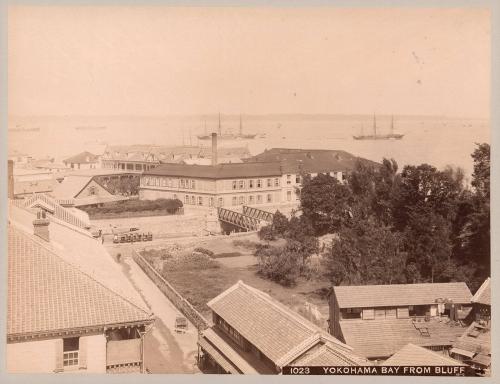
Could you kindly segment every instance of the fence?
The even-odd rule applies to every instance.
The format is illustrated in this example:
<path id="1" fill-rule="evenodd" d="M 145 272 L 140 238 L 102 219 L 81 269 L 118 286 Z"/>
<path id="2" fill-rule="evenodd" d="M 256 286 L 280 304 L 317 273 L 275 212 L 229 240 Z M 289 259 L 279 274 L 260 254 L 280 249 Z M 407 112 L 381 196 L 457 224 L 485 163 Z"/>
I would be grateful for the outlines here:
<path id="1" fill-rule="evenodd" d="M 134 250 L 133 255 L 133 259 L 156 285 L 162 292 L 175 306 L 190 322 L 194 324 L 196 328 L 200 331 L 207 329 L 210 325 L 207 319 L 202 315 L 181 295 L 177 292 L 171 284 L 167 281 L 138 253 Z"/>

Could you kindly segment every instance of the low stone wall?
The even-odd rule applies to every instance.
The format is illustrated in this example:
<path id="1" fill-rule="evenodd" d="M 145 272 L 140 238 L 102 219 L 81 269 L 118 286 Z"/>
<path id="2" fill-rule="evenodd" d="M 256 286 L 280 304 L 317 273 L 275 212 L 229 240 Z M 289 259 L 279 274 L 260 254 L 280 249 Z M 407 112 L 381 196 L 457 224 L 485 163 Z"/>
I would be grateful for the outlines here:
<path id="1" fill-rule="evenodd" d="M 160 275 L 138 252 L 134 251 L 133 254 L 133 259 L 157 286 L 163 293 L 176 307 L 190 322 L 194 324 L 199 331 L 207 329 L 210 325 L 207 319 L 202 315 L 181 295 L 175 290 L 173 286 Z"/>

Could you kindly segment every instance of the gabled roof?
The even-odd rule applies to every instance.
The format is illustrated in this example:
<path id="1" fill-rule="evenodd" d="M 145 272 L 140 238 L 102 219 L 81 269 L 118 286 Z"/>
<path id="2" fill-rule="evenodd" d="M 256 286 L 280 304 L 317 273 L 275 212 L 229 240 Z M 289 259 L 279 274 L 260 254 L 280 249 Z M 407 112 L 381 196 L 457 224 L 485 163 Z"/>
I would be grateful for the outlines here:
<path id="1" fill-rule="evenodd" d="M 352 171 L 355 167 L 357 160 L 372 165 L 378 166 L 379 164 L 372 161 L 355 156 L 343 150 L 300 149 L 278 148 L 272 148 L 257 155 L 244 160 L 246 162 L 271 162 L 276 161 L 280 162 L 284 173 L 322 173 L 335 171 Z"/>
<path id="2" fill-rule="evenodd" d="M 350 348 L 321 329 L 264 293 L 240 281 L 207 303 L 212 310 L 278 366 L 283 366 L 298 358 L 303 353 L 320 343 L 328 343 L 343 357 L 347 365 L 356 365 L 359 359 L 352 354 Z"/>
<path id="3" fill-rule="evenodd" d="M 409 343 L 399 350 L 387 360 L 382 363 L 383 366 L 465 366 L 465 364 L 446 356 L 441 353 L 437 353 L 425 348 Z"/>
<path id="4" fill-rule="evenodd" d="M 491 305 L 491 293 L 490 282 L 490 278 L 488 277 L 483 283 L 476 293 L 474 295 L 471 300 L 474 304 L 475 303 L 486 305 Z"/>
<path id="5" fill-rule="evenodd" d="M 97 281 L 60 257 L 52 247 L 35 236 L 26 233 L 9 223 L 8 228 L 8 298 L 7 333 L 9 338 L 47 333 L 63 330 L 139 322 L 149 323 L 153 320 L 150 314 Z"/>
<path id="6" fill-rule="evenodd" d="M 464 328 L 460 326 L 455 326 L 432 318 L 431 321 L 418 324 L 417 326 L 426 327 L 430 336 L 423 335 L 414 325 L 411 319 L 384 319 L 382 320 L 350 320 L 340 321 L 340 325 L 342 334 L 346 343 L 354 349 L 354 353 L 370 359 L 383 358 L 390 356 L 407 344 L 411 343 L 422 346 L 451 346 L 458 336 L 462 334 Z"/>
<path id="7" fill-rule="evenodd" d="M 460 303 L 465 304 L 470 302 L 472 295 L 467 285 L 463 282 L 453 282 L 449 283 L 431 283 L 409 284 L 376 285 L 354 286 L 337 286 L 333 287 L 333 293 L 336 297 L 338 304 L 340 308 L 360 308 L 385 306 L 427 305 L 436 303 L 436 299 L 449 299 L 456 303 Z"/>
<path id="8" fill-rule="evenodd" d="M 99 156 L 93 154 L 87 151 L 85 151 L 76 155 L 63 160 L 64 163 L 83 164 L 93 164 L 98 162 L 99 158 Z"/>
<path id="9" fill-rule="evenodd" d="M 70 209 L 62 207 L 57 201 L 46 194 L 35 194 L 22 200 L 13 200 L 12 202 L 17 206 L 24 208 L 42 208 L 51 213 L 56 218 L 70 224 L 82 229 L 86 229 L 90 228 L 90 223 L 79 216 L 75 215 Z"/>
<path id="10" fill-rule="evenodd" d="M 53 196 L 58 199 L 69 199 L 76 198 L 82 191 L 85 188 L 93 181 L 107 191 L 107 189 L 103 186 L 92 176 L 85 176 L 69 175 L 65 176 L 62 182 L 57 184 L 56 185 L 52 193 Z M 109 196 L 113 195 L 108 191 Z"/>
<path id="11" fill-rule="evenodd" d="M 219 179 L 229 179 L 251 177 L 277 177 L 281 176 L 281 172 L 280 163 L 233 163 L 219 164 L 214 166 L 210 165 L 197 165 L 179 164 L 165 163 L 150 170 L 143 172 L 143 175 L 148 175 L 192 177 L 198 178 Z"/>

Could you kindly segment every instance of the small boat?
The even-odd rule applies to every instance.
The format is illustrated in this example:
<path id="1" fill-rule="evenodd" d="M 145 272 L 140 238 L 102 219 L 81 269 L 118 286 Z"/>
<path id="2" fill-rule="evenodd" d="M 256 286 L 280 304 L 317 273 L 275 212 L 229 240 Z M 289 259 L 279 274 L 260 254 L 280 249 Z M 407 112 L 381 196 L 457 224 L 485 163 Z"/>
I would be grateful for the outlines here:
<path id="1" fill-rule="evenodd" d="M 41 128 L 37 127 L 23 127 L 18 124 L 15 128 L 9 128 L 8 130 L 11 132 L 39 132 Z"/>
<path id="2" fill-rule="evenodd" d="M 389 134 L 377 134 L 376 118 L 374 114 L 373 127 L 374 134 L 364 135 L 362 130 L 361 135 L 353 135 L 353 139 L 358 140 L 386 140 L 390 139 L 401 140 L 404 136 L 404 134 L 396 133 L 394 133 L 394 119 L 392 116 L 391 123 L 391 130 Z"/>

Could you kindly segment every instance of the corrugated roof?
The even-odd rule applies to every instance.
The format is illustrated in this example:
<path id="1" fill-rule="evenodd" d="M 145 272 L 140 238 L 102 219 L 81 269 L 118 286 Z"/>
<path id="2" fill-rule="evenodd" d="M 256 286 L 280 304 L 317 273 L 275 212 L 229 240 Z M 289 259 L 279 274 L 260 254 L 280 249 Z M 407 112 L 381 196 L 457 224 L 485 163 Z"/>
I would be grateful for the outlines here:
<path id="1" fill-rule="evenodd" d="M 99 156 L 93 154 L 87 151 L 85 151 L 76 155 L 63 160 L 64 163 L 83 164 L 93 164 L 98 162 L 99 158 Z"/>
<path id="2" fill-rule="evenodd" d="M 422 323 L 421 326 L 427 327 L 430 337 L 423 336 L 415 327 L 410 319 L 385 319 L 383 320 L 346 320 L 340 322 L 341 331 L 347 344 L 352 347 L 357 354 L 371 359 L 390 356 L 407 344 L 411 343 L 422 346 L 440 346 L 444 345 L 451 346 L 458 336 L 462 334 L 464 328 L 459 326 L 454 326 L 433 319 L 428 322 Z"/>
<path id="3" fill-rule="evenodd" d="M 315 343 L 308 343 L 311 338 L 318 336 L 317 342 L 329 343 L 348 359 L 352 355 L 350 348 L 307 320 L 275 300 L 268 295 L 240 281 L 207 303 L 209 307 L 278 366 L 282 366 L 297 358 L 301 353 L 313 347 Z"/>
<path id="4" fill-rule="evenodd" d="M 436 298 L 449 299 L 456 303 L 460 303 L 465 304 L 470 302 L 472 295 L 467 285 L 463 282 L 452 282 L 450 283 L 432 283 L 410 284 L 377 285 L 355 286 L 337 286 L 333 287 L 333 294 L 335 294 L 340 308 L 357 308 L 387 306 L 426 305 L 435 303 Z"/>
<path id="5" fill-rule="evenodd" d="M 483 283 L 476 293 L 474 295 L 471 300 L 472 302 L 485 305 L 491 305 L 491 293 L 490 282 L 490 278 L 488 277 Z"/>
<path id="6" fill-rule="evenodd" d="M 151 170 L 143 172 L 143 175 L 158 175 L 165 176 L 205 178 L 214 179 L 226 179 L 252 177 L 276 177 L 281 176 L 281 169 L 279 163 L 235 163 L 219 164 L 214 166 L 208 165 L 197 165 L 179 164 L 165 163 Z"/>
<path id="7" fill-rule="evenodd" d="M 138 307 L 62 259 L 48 246 L 34 236 L 28 234 L 9 224 L 8 229 L 8 299 L 7 332 L 10 337 L 45 332 L 95 326 L 100 326 L 133 322 L 148 322 L 152 320 L 149 313 Z"/>
<path id="8" fill-rule="evenodd" d="M 465 366 L 465 364 L 446 356 L 441 353 L 437 353 L 425 348 L 409 343 L 399 350 L 387 360 L 382 363 L 383 366 Z"/>
<path id="9" fill-rule="evenodd" d="M 244 160 L 246 162 L 271 162 L 276 161 L 280 162 L 284 173 L 319 173 L 345 171 L 352 171 L 355 167 L 357 161 L 359 161 L 378 166 L 379 164 L 375 162 L 355 156 L 343 150 L 294 149 L 282 148 L 273 148 L 257 155 Z"/>

